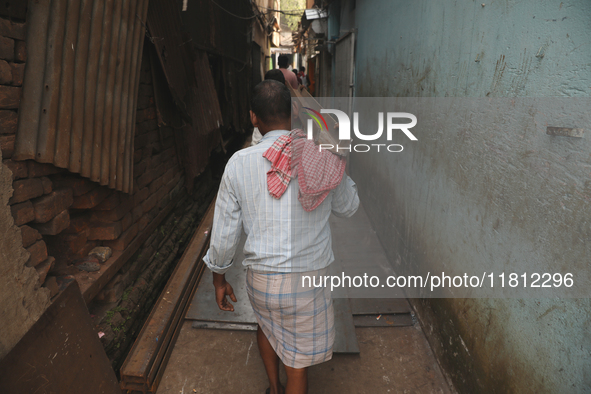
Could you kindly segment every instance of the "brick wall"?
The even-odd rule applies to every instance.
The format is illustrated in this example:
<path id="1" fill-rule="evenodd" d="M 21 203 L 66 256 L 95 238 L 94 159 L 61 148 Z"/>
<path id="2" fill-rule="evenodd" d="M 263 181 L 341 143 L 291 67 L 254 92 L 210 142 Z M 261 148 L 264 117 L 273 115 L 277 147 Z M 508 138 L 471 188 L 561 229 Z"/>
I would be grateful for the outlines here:
<path id="1" fill-rule="evenodd" d="M 23 245 L 30 254 L 26 266 L 35 268 L 39 275 L 39 284 L 43 284 L 47 274 L 54 264 L 54 259 L 48 255 L 46 245 L 42 238 L 41 232 L 54 231 L 67 220 L 67 211 L 65 205 L 68 199 L 67 191 L 54 190 L 52 182 L 47 176 L 60 171 L 54 167 L 30 161 L 17 162 L 11 159 L 14 149 L 15 136 L 17 129 L 18 111 L 22 90 L 24 69 L 27 55 L 25 45 L 26 23 L 11 20 L 12 18 L 0 16 L 0 147 L 2 151 L 3 163 L 11 170 L 14 193 L 8 202 L 16 225 L 20 227 Z"/>
<path id="2" fill-rule="evenodd" d="M 135 135 L 134 174 L 134 187 L 132 195 L 113 190 L 55 166 L 34 161 L 15 161 L 11 159 L 17 130 L 18 112 L 26 56 L 25 39 L 26 25 L 0 18 L 0 140 L 3 162 L 12 172 L 14 193 L 9 203 L 16 225 L 20 227 L 24 246 L 30 255 L 26 265 L 35 268 L 39 275 L 39 284 L 50 287 L 52 297 L 57 294 L 59 279 L 65 275 L 76 274 L 80 272 L 73 264 L 96 246 L 107 246 L 115 250 L 124 250 L 135 237 L 181 192 L 184 182 L 183 171 L 178 160 L 175 145 L 175 129 L 158 126 L 149 56 L 146 49 L 142 60 Z"/>
<path id="3" fill-rule="evenodd" d="M 38 231 L 24 224 L 35 220 L 35 211 L 32 200 L 51 193 L 52 185 L 48 178 L 41 175 L 29 180 L 29 173 L 36 173 L 41 169 L 37 166 L 24 162 L 14 162 L 10 159 L 13 153 L 18 114 L 26 55 L 24 42 L 26 26 L 24 22 L 26 5 L 7 2 L 0 5 L 0 143 L 2 162 L 0 166 L 0 253 L 0 318 L 2 335 L 0 339 L 0 358 L 4 357 L 43 313 L 49 304 L 49 291 L 39 287 L 45 281 L 45 275 L 53 261 L 47 254 L 46 247 Z M 19 227 L 16 226 L 12 218 L 13 214 Z"/>

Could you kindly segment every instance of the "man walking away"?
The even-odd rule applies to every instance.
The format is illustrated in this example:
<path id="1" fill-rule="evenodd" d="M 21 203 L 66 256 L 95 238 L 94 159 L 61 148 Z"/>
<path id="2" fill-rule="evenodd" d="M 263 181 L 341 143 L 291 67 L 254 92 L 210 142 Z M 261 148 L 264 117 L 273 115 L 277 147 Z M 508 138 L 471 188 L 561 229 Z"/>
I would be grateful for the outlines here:
<path id="1" fill-rule="evenodd" d="M 294 89 L 298 89 L 298 82 L 296 76 L 292 71 L 288 70 L 289 63 L 289 59 L 288 56 L 284 55 L 280 55 L 278 58 L 278 63 L 279 69 L 283 72 L 286 82 L 290 84 L 290 86 Z"/>
<path id="2" fill-rule="evenodd" d="M 285 78 L 280 70 L 276 69 L 268 70 L 265 75 L 264 80 L 275 80 L 283 84 L 286 84 Z M 261 134 L 257 127 L 254 127 L 251 142 L 251 146 L 258 144 L 262 138 Z"/>
<path id="3" fill-rule="evenodd" d="M 341 217 L 351 217 L 359 206 L 356 184 L 344 173 L 344 161 L 326 150 L 317 155 L 318 150 L 306 145 L 314 142 L 298 136 L 306 134 L 300 130 L 289 131 L 291 103 L 290 93 L 286 86 L 268 79 L 255 86 L 250 115 L 253 125 L 258 127 L 263 137 L 259 144 L 236 152 L 226 166 L 217 197 L 210 247 L 204 259 L 207 266 L 212 270 L 217 304 L 221 310 L 233 311 L 234 307 L 225 297 L 237 302 L 232 287 L 225 279 L 225 272 L 231 267 L 243 228 L 247 236 L 244 248 L 248 296 L 258 321 L 257 342 L 269 381 L 268 394 L 306 394 L 308 389 L 307 377 L 308 367 L 331 359 L 335 333 L 333 305 L 330 290 L 326 288 L 302 288 L 299 283 L 302 275 L 326 275 L 329 264 L 334 260 L 328 219 L 332 212 Z M 279 380 L 279 359 L 284 364 L 287 376 L 285 391 Z M 315 192 L 309 185 L 316 185 L 321 192 Z M 301 160 L 302 145 L 307 160 Z M 293 168 L 291 161 L 297 159 L 299 164 Z"/>
<path id="4" fill-rule="evenodd" d="M 305 67 L 303 66 L 301 66 L 298 75 L 301 81 L 301 83 L 306 89 L 308 85 L 308 81 L 307 76 L 305 73 Z"/>

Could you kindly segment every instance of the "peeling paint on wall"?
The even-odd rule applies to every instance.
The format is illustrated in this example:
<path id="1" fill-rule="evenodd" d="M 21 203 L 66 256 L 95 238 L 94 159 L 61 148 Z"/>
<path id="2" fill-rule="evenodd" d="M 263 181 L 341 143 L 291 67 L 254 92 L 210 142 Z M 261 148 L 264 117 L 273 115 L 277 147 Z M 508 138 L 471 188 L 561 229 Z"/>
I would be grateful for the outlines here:
<path id="1" fill-rule="evenodd" d="M 525 259 L 541 266 L 560 263 L 565 271 L 589 264 L 591 229 L 591 141 L 548 136 L 538 128 L 536 110 L 524 109 L 508 128 L 503 128 L 502 114 L 487 131 L 465 128 L 432 130 L 420 136 L 418 143 L 398 156 L 352 155 L 351 174 L 372 174 L 357 180 L 363 203 L 392 261 L 405 260 L 423 268 L 439 271 L 473 262 L 511 268 Z M 520 1 L 494 1 L 485 5 L 469 1 L 416 1 L 356 0 L 355 21 L 357 29 L 356 96 L 463 97 L 590 97 L 591 85 L 591 3 L 581 0 L 558 2 L 528 0 Z M 445 299 L 413 301 L 439 358 L 460 392 L 588 392 L 591 388 L 591 335 L 588 329 L 591 322 L 591 302 L 587 299 Z"/>

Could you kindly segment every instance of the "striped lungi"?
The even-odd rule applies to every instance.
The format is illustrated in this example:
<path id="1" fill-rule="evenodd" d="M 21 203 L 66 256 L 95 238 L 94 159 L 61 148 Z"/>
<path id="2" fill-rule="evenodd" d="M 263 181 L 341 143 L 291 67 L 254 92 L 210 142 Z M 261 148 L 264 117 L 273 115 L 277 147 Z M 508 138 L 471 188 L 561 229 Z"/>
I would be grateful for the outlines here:
<path id="1" fill-rule="evenodd" d="M 262 273 L 247 269 L 247 292 L 259 325 L 278 356 L 285 365 L 294 368 L 303 368 L 327 361 L 331 359 L 335 335 L 334 314 L 330 289 L 323 287 L 304 288 L 297 283 L 303 275 L 323 275 L 327 274 L 327 269 L 305 273 Z"/>

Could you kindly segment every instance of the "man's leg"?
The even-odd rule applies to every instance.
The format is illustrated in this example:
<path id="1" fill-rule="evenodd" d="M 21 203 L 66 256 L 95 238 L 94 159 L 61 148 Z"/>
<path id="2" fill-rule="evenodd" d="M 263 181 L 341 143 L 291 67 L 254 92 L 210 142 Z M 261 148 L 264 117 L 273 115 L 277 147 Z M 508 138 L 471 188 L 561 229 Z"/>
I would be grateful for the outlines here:
<path id="1" fill-rule="evenodd" d="M 257 341 L 260 353 L 268 376 L 270 388 L 270 394 L 283 394 L 283 388 L 280 383 L 279 374 L 279 358 L 260 327 L 258 325 L 257 336 Z"/>
<path id="2" fill-rule="evenodd" d="M 298 369 L 285 366 L 287 377 L 287 381 L 285 394 L 308 394 L 308 383 L 307 374 L 308 368 L 302 368 Z"/>

